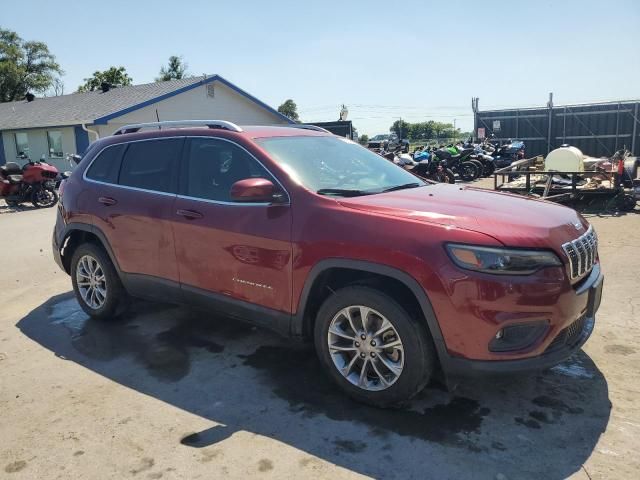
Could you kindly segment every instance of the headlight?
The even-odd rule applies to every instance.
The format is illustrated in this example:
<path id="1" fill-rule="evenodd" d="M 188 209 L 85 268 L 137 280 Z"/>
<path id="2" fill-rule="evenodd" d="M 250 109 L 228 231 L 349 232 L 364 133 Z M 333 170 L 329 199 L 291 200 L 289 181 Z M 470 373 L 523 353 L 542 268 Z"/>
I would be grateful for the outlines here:
<path id="1" fill-rule="evenodd" d="M 550 266 L 559 266 L 563 264 L 554 252 L 541 250 L 526 250 L 486 247 L 457 244 L 447 244 L 446 248 L 451 258 L 457 266 L 465 269 L 494 274 L 526 275 L 533 273 L 542 268 Z"/>

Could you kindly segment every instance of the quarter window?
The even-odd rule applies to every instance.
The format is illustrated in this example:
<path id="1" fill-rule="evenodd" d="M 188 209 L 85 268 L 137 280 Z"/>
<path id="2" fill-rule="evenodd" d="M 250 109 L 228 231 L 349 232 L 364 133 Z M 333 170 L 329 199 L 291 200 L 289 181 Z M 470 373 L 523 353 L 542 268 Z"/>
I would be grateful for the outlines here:
<path id="1" fill-rule="evenodd" d="M 181 192 L 187 196 L 212 200 L 230 202 L 230 191 L 233 184 L 240 180 L 250 178 L 261 178 L 272 179 L 271 175 L 254 158 L 241 148 L 227 141 L 207 138 L 192 138 L 189 143 L 187 160 L 183 165 Z"/>
<path id="2" fill-rule="evenodd" d="M 86 177 L 92 180 L 108 183 L 117 183 L 118 176 L 123 152 L 125 148 L 126 144 L 120 144 L 105 148 L 92 163 L 87 172 Z"/>
<path id="3" fill-rule="evenodd" d="M 49 153 L 49 158 L 62 158 L 63 156 L 62 137 L 62 133 L 59 131 L 48 131 L 47 133 Z"/>
<path id="4" fill-rule="evenodd" d="M 25 157 L 29 157 L 29 150 L 28 137 L 27 133 L 21 132 L 17 132 L 19 133 L 15 133 L 15 140 L 17 156 L 22 158 Z"/>
<path id="5" fill-rule="evenodd" d="M 121 185 L 162 192 L 172 192 L 174 183 L 173 166 L 180 156 L 183 139 L 165 139 L 134 142 L 129 144 L 122 161 L 118 183 Z"/>

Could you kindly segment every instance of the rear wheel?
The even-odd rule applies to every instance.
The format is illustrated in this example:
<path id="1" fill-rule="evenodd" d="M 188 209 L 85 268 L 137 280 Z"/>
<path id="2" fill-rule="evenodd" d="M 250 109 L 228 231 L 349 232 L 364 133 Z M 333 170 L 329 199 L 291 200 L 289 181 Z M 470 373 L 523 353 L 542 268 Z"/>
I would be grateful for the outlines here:
<path id="1" fill-rule="evenodd" d="M 72 258 L 70 272 L 75 295 L 82 309 L 91 317 L 102 319 L 113 318 L 117 313 L 118 309 L 126 295 L 117 273 L 109 257 L 101 247 L 91 243 L 86 243 L 79 246 L 75 251 Z"/>
<path id="2" fill-rule="evenodd" d="M 325 370 L 337 385 L 350 396 L 361 402 L 382 407 L 393 405 L 407 401 L 421 390 L 428 382 L 434 369 L 435 355 L 432 342 L 423 326 L 391 298 L 381 292 L 368 287 L 352 286 L 337 291 L 326 300 L 320 309 L 315 323 L 314 340 L 316 351 Z"/>
<path id="3" fill-rule="evenodd" d="M 461 162 L 458 168 L 458 173 L 463 181 L 471 181 L 478 177 L 478 172 L 477 167 L 473 164 L 469 162 Z"/>
<path id="4" fill-rule="evenodd" d="M 46 208 L 54 206 L 59 200 L 58 194 L 53 187 L 45 186 L 39 188 L 35 188 L 32 193 L 31 200 L 33 205 L 38 208 Z"/>

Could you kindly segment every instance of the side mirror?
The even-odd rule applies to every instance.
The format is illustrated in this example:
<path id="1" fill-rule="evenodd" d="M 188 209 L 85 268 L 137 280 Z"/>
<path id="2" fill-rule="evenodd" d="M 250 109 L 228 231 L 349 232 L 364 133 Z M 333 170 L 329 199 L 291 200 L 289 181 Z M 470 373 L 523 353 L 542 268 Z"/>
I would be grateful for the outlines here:
<path id="1" fill-rule="evenodd" d="M 231 187 L 230 196 L 233 201 L 240 202 L 259 202 L 261 203 L 282 201 L 285 197 L 278 192 L 271 181 L 263 178 L 248 178 L 235 182 Z"/>
<path id="2" fill-rule="evenodd" d="M 72 162 L 73 161 L 76 165 L 79 164 L 82 159 L 83 158 L 79 155 L 77 154 L 73 154 L 69 156 Z"/>

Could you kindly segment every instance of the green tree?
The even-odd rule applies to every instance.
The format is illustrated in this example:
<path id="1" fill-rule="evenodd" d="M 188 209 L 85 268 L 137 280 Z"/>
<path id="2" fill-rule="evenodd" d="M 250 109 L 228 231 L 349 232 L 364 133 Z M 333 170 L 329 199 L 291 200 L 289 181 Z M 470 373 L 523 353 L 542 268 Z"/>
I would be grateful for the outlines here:
<path id="1" fill-rule="evenodd" d="M 27 93 L 43 93 L 51 87 L 58 76 L 64 73 L 45 43 L 34 41 L 25 41 L 15 32 L 0 28 L 0 102 L 6 102 L 22 100 Z"/>
<path id="2" fill-rule="evenodd" d="M 292 99 L 288 99 L 277 108 L 278 112 L 295 121 L 299 121 L 299 116 L 297 112 L 297 105 Z"/>
<path id="3" fill-rule="evenodd" d="M 410 124 L 403 120 L 396 120 L 390 128 L 389 131 L 397 134 L 400 139 L 406 139 L 409 131 Z"/>
<path id="4" fill-rule="evenodd" d="M 176 79 L 180 79 L 184 78 L 187 74 L 187 69 L 188 65 L 186 64 L 181 56 L 170 55 L 168 62 L 168 65 L 161 67 L 160 72 L 160 76 L 156 80 L 157 82 L 162 81 L 167 81 Z"/>
<path id="5" fill-rule="evenodd" d="M 132 78 L 127 73 L 125 67 L 115 67 L 111 66 L 108 70 L 102 71 L 95 71 L 92 77 L 84 79 L 84 84 L 78 87 L 78 92 L 86 92 L 93 91 L 100 88 L 102 83 L 105 82 L 115 87 L 132 85 Z"/>
<path id="6" fill-rule="evenodd" d="M 358 139 L 360 144 L 365 145 L 368 143 L 369 139 L 369 138 L 367 134 L 360 135 Z"/>

